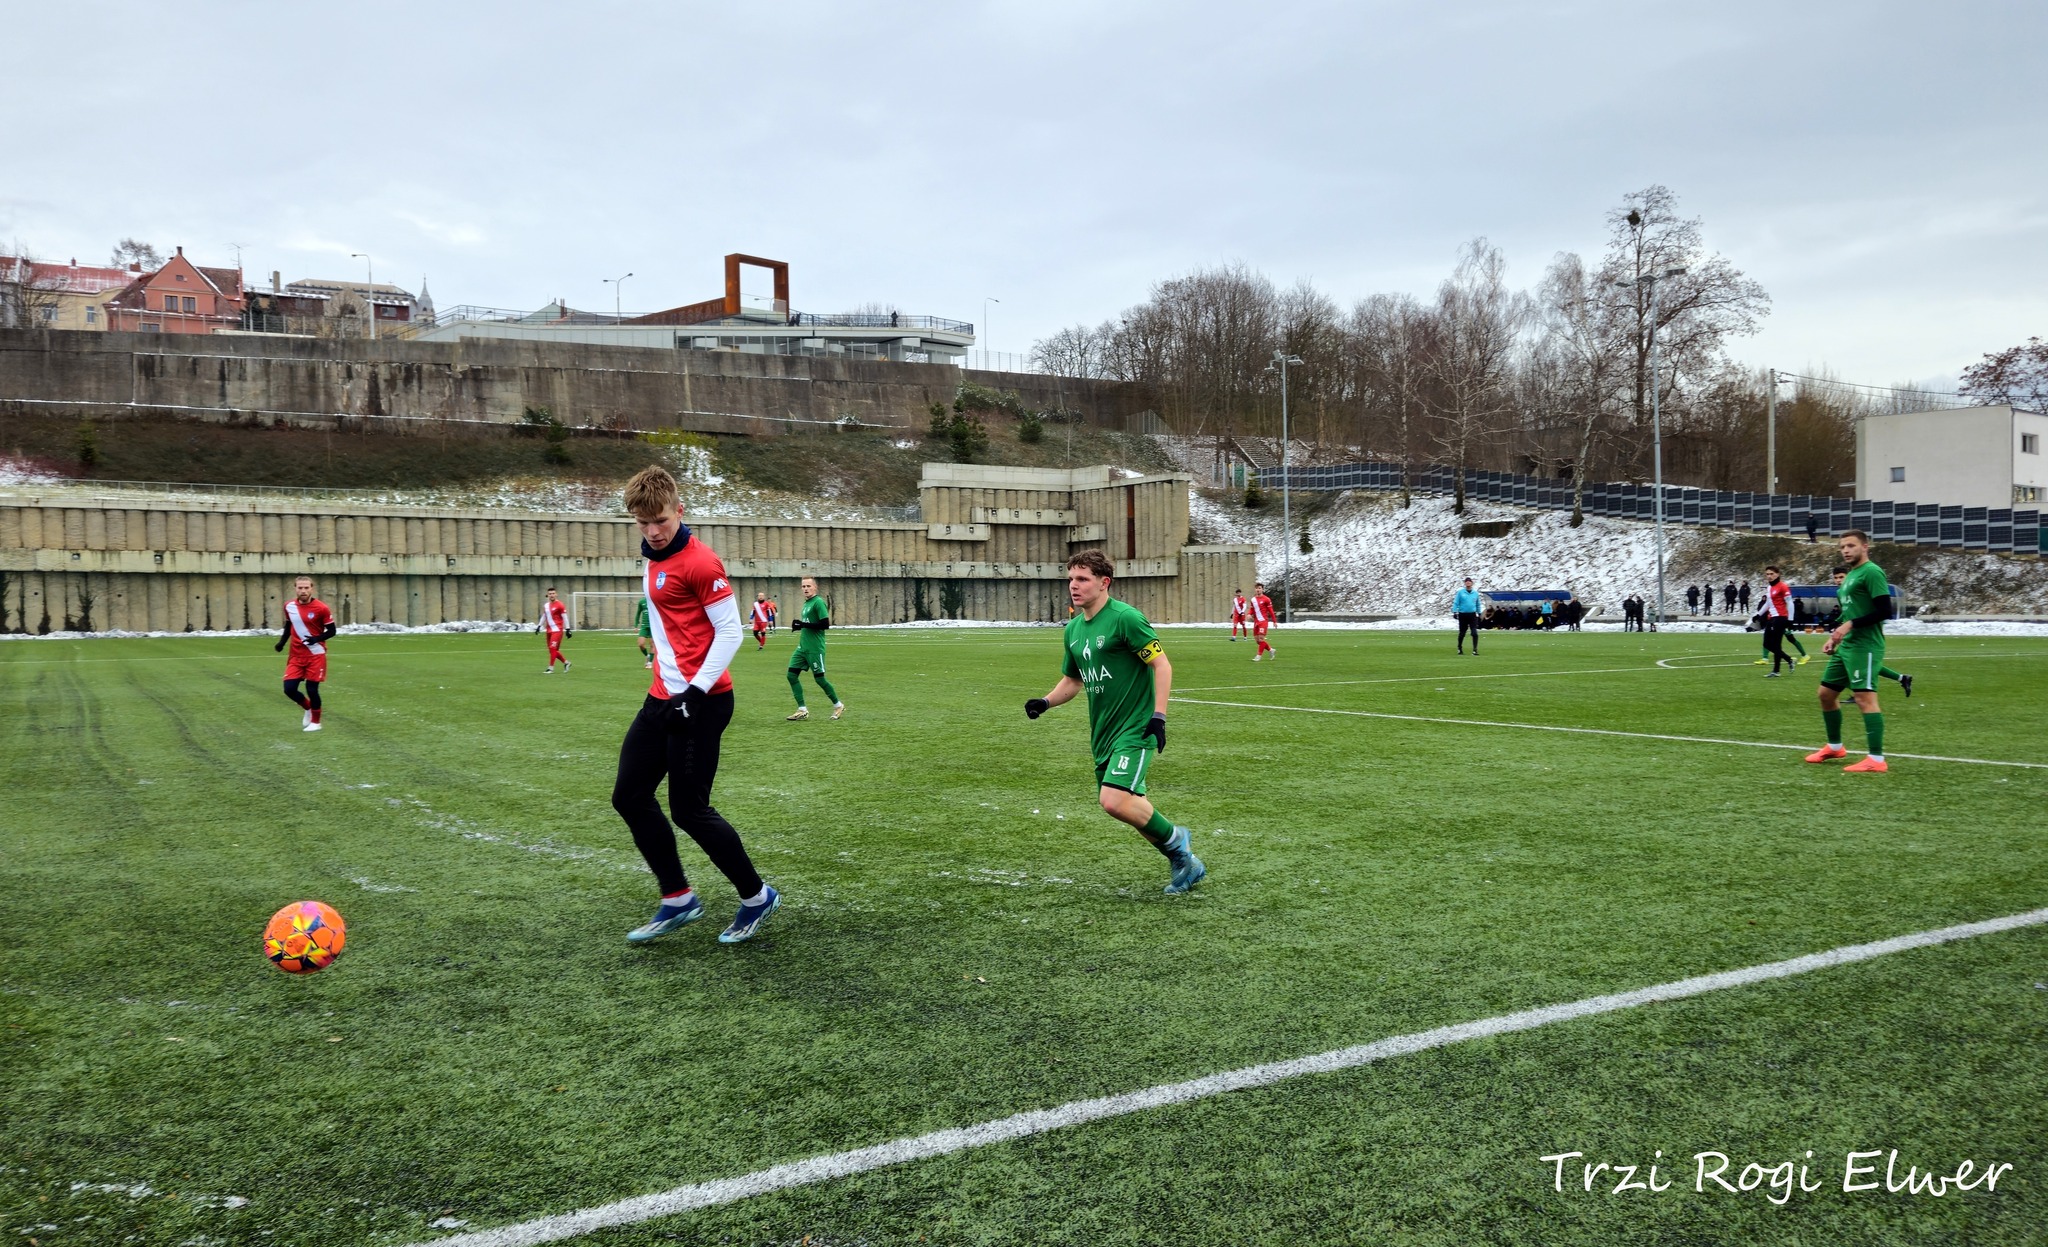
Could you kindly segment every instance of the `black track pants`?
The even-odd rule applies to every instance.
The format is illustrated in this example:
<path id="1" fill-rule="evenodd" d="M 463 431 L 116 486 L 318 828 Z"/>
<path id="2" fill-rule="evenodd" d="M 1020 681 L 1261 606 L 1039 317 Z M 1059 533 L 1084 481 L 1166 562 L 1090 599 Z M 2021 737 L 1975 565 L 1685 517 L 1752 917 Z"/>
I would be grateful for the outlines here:
<path id="1" fill-rule="evenodd" d="M 666 895 L 688 887 L 673 829 L 656 799 L 656 790 L 665 776 L 669 781 L 669 805 L 676 824 L 699 846 L 744 898 L 758 894 L 763 884 L 736 831 L 709 802 L 718 765 L 721 735 L 733 716 L 734 695 L 730 692 L 708 696 L 684 726 L 671 730 L 669 705 L 649 696 L 623 738 L 612 805 L 628 825 L 637 846 Z"/>

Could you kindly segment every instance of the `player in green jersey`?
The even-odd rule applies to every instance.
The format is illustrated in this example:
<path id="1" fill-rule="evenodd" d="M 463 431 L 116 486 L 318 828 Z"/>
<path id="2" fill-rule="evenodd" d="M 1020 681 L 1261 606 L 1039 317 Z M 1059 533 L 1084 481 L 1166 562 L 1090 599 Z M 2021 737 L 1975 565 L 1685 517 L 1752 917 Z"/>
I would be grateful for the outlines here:
<path id="1" fill-rule="evenodd" d="M 1846 571 L 1838 591 L 1839 617 L 1822 648 L 1829 657 L 1818 692 L 1828 744 L 1805 758 L 1810 763 L 1822 763 L 1847 757 L 1842 741 L 1841 691 L 1848 689 L 1863 718 L 1868 748 L 1867 758 L 1851 765 L 1845 771 L 1882 773 L 1888 770 L 1883 754 L 1883 719 L 1875 690 L 1885 653 L 1884 622 L 1894 614 L 1890 587 L 1881 569 L 1869 559 L 1869 538 L 1862 530 L 1849 530 L 1839 538 L 1839 551 Z"/>
<path id="2" fill-rule="evenodd" d="M 1911 675 L 1899 672 L 1886 665 L 1880 665 L 1877 673 L 1879 678 L 1891 680 L 1900 684 L 1903 695 L 1911 698 L 1915 678 Z M 1832 571 L 1832 582 L 1837 592 L 1839 601 L 1839 593 L 1849 569 L 1845 566 L 1838 565 Z"/>
<path id="3" fill-rule="evenodd" d="M 1075 610 L 1065 626 L 1063 676 L 1044 697 L 1028 699 L 1024 711 L 1032 719 L 1086 691 L 1100 805 L 1113 817 L 1132 826 L 1166 857 L 1173 871 L 1165 893 L 1184 894 L 1207 875 L 1205 865 L 1189 848 L 1190 832 L 1160 814 L 1146 796 L 1146 776 L 1154 756 L 1164 752 L 1172 672 L 1155 630 L 1137 609 L 1109 596 L 1114 566 L 1100 550 L 1076 553 L 1068 562 L 1070 600 Z"/>
<path id="4" fill-rule="evenodd" d="M 652 636 L 648 603 L 644 593 L 636 600 L 635 607 L 634 622 L 638 637 L 638 648 L 646 660 L 644 665 L 648 670 L 653 668 Z"/>
<path id="5" fill-rule="evenodd" d="M 801 721 L 809 717 L 800 677 L 807 671 L 812 675 L 818 686 L 833 702 L 832 720 L 841 718 L 846 707 L 826 677 L 825 658 L 825 631 L 830 628 L 829 605 L 819 593 L 815 578 L 805 577 L 800 583 L 804 601 L 797 618 L 790 626 L 799 632 L 798 644 L 789 661 L 787 679 L 797 704 L 797 710 L 787 717 L 787 721 Z"/>

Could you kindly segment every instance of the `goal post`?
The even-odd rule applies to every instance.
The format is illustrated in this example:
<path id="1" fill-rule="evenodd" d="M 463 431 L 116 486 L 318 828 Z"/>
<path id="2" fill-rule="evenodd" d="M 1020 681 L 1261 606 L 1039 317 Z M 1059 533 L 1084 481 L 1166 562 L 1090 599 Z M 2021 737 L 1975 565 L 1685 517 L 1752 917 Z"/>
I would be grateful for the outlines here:
<path id="1" fill-rule="evenodd" d="M 630 630 L 634 628 L 634 603 L 644 597 L 643 593 L 625 592 L 576 591 L 570 594 L 568 625 L 571 630 Z"/>

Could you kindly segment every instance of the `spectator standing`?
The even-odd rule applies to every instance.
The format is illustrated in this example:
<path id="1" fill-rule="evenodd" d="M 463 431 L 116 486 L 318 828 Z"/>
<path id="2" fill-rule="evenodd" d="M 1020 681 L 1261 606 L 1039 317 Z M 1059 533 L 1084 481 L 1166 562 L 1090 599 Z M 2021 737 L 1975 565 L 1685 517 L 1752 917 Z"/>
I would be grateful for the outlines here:
<path id="1" fill-rule="evenodd" d="M 1809 544 L 1816 543 L 1818 523 L 1816 514 L 1809 510 L 1805 517 L 1805 528 Z"/>
<path id="2" fill-rule="evenodd" d="M 1751 600 L 1751 589 L 1749 581 L 1745 580 L 1740 583 L 1738 591 L 1739 604 L 1744 611 L 1748 611 Z"/>
<path id="3" fill-rule="evenodd" d="M 1689 611 L 1695 614 L 1699 613 L 1700 590 L 1698 585 L 1688 585 L 1686 596 Z"/>
<path id="4" fill-rule="evenodd" d="M 1725 584 L 1723 591 L 1724 613 L 1729 614 L 1733 613 L 1737 605 L 1738 591 L 1736 583 L 1731 580 Z"/>

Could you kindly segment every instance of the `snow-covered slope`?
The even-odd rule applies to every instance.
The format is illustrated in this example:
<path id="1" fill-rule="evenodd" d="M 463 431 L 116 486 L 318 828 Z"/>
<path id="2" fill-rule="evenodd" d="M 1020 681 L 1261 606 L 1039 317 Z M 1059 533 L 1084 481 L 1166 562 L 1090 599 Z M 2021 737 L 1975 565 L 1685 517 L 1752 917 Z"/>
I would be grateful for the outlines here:
<path id="1" fill-rule="evenodd" d="M 1191 518 L 1199 541 L 1258 543 L 1261 574 L 1277 581 L 1285 561 L 1292 561 L 1296 609 L 1441 617 L 1463 578 L 1472 576 L 1481 590 L 1566 589 L 1613 617 L 1630 592 L 1654 598 L 1656 558 L 1653 524 L 1589 516 L 1574 530 L 1567 513 L 1525 510 L 1473 502 L 1458 516 L 1449 498 L 1419 496 L 1404 510 L 1394 494 L 1360 490 L 1335 496 L 1297 494 L 1292 534 L 1282 534 L 1279 498 L 1252 512 L 1221 491 L 1201 491 L 1192 498 Z M 1955 551 L 1914 550 L 1907 599 L 1946 611 L 2048 612 L 2048 564 Z M 1788 554 L 1755 552 L 1773 540 L 1667 525 L 1667 597 L 1682 614 L 1687 578 L 1762 584 L 1761 563 L 1768 559 L 1789 560 Z M 1462 524 L 1509 521 L 1509 536 L 1460 538 Z M 1305 509 L 1314 552 L 1303 555 L 1298 545 Z M 1827 555 L 1800 545 L 1795 552 L 1810 561 Z"/>

